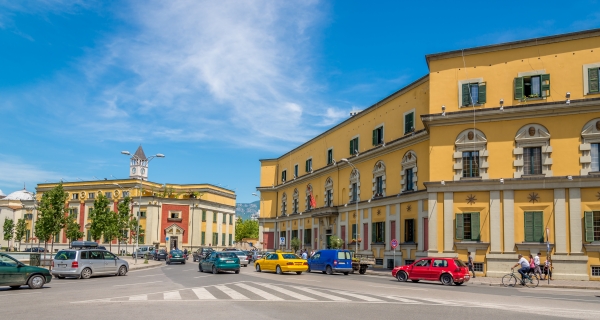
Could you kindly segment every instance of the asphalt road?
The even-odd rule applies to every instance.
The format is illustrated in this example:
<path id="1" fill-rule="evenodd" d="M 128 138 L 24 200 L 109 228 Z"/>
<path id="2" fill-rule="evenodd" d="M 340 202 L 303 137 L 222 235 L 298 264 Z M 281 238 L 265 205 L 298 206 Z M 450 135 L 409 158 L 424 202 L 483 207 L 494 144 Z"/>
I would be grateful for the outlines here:
<path id="1" fill-rule="evenodd" d="M 98 277 L 87 280 L 67 279 L 54 279 L 41 290 L 31 290 L 24 286 L 17 290 L 0 287 L 0 305 L 4 319 L 42 318 L 47 319 L 87 319 L 188 318 L 237 319 L 242 318 L 265 319 L 391 319 L 410 317 L 426 319 L 503 319 L 510 317 L 533 319 L 564 318 L 600 319 L 600 291 L 560 289 L 488 287 L 480 285 L 446 286 L 436 283 L 398 283 L 394 278 L 368 275 L 326 275 L 319 273 L 277 275 L 273 273 L 255 272 L 252 264 L 239 274 L 225 273 L 216 275 L 198 272 L 198 264 L 190 262 L 184 265 L 162 265 L 156 268 L 129 272 L 125 277 Z"/>

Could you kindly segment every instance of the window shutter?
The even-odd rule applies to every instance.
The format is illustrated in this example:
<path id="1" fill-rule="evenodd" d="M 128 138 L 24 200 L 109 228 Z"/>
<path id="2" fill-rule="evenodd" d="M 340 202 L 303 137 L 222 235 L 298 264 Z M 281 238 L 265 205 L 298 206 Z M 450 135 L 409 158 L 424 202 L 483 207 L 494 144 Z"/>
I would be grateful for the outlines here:
<path id="1" fill-rule="evenodd" d="M 593 242 L 594 240 L 593 216 L 593 212 L 585 212 L 584 215 L 585 236 L 585 241 L 588 242 Z"/>
<path id="2" fill-rule="evenodd" d="M 376 243 L 376 234 L 375 229 L 376 231 L 376 223 L 372 223 L 371 236 L 372 234 L 372 241 L 370 242 L 375 243 Z"/>
<path id="3" fill-rule="evenodd" d="M 544 238 L 543 217 L 543 212 L 535 212 L 533 216 L 533 241 L 538 242 L 544 242 Z"/>
<path id="4" fill-rule="evenodd" d="M 348 154 L 353 155 L 354 153 L 353 143 L 354 145 L 354 139 L 353 139 L 351 140 L 350 141 L 350 145 L 349 150 L 350 148 L 350 153 Z"/>
<path id="5" fill-rule="evenodd" d="M 481 82 L 480 84 L 479 82 L 478 99 L 478 103 L 481 104 L 485 104 L 486 102 L 486 84 L 485 82 Z"/>
<path id="6" fill-rule="evenodd" d="M 479 241 L 480 239 L 480 213 L 472 213 L 471 216 L 471 240 Z"/>
<path id="7" fill-rule="evenodd" d="M 470 105 L 470 86 L 467 82 L 467 84 L 462 84 L 462 106 L 466 106 Z"/>
<path id="8" fill-rule="evenodd" d="M 543 74 L 540 76 L 541 86 L 541 90 L 542 96 L 546 96 L 550 96 L 550 74 Z M 549 92 L 545 95 L 544 94 L 545 90 Z M 547 81 L 547 85 L 546 83 Z"/>
<path id="9" fill-rule="evenodd" d="M 456 214 L 455 220 L 456 228 L 456 239 L 458 239 L 460 240 L 464 238 L 464 223 L 463 214 Z"/>
<path id="10" fill-rule="evenodd" d="M 600 92 L 599 80 L 599 76 L 600 68 L 591 68 L 589 69 L 588 70 L 588 92 L 591 93 L 596 93 Z"/>
<path id="11" fill-rule="evenodd" d="M 519 77 L 514 79 L 514 98 L 515 100 L 519 100 L 523 99 L 524 91 L 523 77 Z"/>
<path id="12" fill-rule="evenodd" d="M 305 172 L 308 172 L 309 170 L 309 164 L 307 159 L 305 162 Z"/>
<path id="13" fill-rule="evenodd" d="M 533 222 L 534 218 L 533 217 L 534 212 L 525 212 L 524 214 L 525 238 L 525 242 L 532 242 L 534 241 Z"/>
<path id="14" fill-rule="evenodd" d="M 373 129 L 372 138 L 372 142 L 373 146 L 377 145 L 377 129 L 375 129 L 374 131 Z"/>
<path id="15" fill-rule="evenodd" d="M 352 226 L 352 238 L 356 240 L 357 226 L 358 225 L 354 224 Z"/>

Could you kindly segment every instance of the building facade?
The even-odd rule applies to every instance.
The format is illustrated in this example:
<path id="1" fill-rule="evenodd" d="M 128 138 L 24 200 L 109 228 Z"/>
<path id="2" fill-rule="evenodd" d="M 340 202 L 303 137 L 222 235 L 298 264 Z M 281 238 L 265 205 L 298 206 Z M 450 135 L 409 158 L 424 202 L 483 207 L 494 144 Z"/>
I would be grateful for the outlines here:
<path id="1" fill-rule="evenodd" d="M 429 55 L 427 54 L 428 74 L 278 158 L 261 160 L 261 190 L 260 242 L 267 248 L 289 247 L 291 238 L 298 238 L 307 250 L 325 248 L 332 235 L 341 237 L 346 247 L 375 257 L 378 265 L 383 267 L 408 263 L 423 256 L 445 256 L 466 259 L 467 252 L 472 252 L 478 272 L 490 276 L 505 275 L 516 262 L 517 254 L 542 254 L 544 260 L 549 247 L 556 278 L 600 280 L 600 96 L 599 91 L 600 29 Z M 390 244 L 392 238 L 400 242 L 394 253 Z M 310 195 L 316 200 L 316 206 L 310 206 Z"/>

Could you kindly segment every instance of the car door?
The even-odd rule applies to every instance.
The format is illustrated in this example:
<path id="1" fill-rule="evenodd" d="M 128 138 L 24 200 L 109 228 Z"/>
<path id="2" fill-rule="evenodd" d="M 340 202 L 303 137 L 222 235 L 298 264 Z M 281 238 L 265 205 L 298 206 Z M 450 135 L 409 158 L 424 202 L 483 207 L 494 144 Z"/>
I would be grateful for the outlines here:
<path id="1" fill-rule="evenodd" d="M 448 265 L 448 261 L 444 259 L 432 259 L 432 261 L 431 265 L 426 273 L 426 278 L 429 280 L 438 280 L 440 277 L 443 271 L 447 269 Z"/>
<path id="2" fill-rule="evenodd" d="M 89 266 L 92 270 L 92 273 L 95 274 L 100 273 L 104 273 L 105 268 L 104 263 L 104 258 L 103 251 L 99 250 L 91 250 L 90 249 L 88 259 L 89 257 Z"/>
<path id="3" fill-rule="evenodd" d="M 216 252 L 212 252 L 204 261 L 203 268 L 204 270 L 208 270 L 210 271 L 214 265 L 214 262 L 216 258 Z"/>
<path id="4" fill-rule="evenodd" d="M 25 283 L 25 274 L 19 271 L 19 263 L 14 259 L 8 256 L 4 255 L 0 255 L 0 285 L 19 285 Z"/>
<path id="5" fill-rule="evenodd" d="M 424 279 L 426 278 L 429 271 L 429 268 L 431 259 L 421 259 L 414 264 L 409 276 L 410 279 Z"/>
<path id="6" fill-rule="evenodd" d="M 318 271 L 322 271 L 322 268 L 320 263 L 321 257 L 321 252 L 316 252 L 310 259 L 310 269 L 313 270 Z"/>
<path id="7" fill-rule="evenodd" d="M 111 273 L 117 273 L 117 260 L 115 255 L 110 252 L 106 251 L 103 252 L 104 264 L 104 272 Z"/>

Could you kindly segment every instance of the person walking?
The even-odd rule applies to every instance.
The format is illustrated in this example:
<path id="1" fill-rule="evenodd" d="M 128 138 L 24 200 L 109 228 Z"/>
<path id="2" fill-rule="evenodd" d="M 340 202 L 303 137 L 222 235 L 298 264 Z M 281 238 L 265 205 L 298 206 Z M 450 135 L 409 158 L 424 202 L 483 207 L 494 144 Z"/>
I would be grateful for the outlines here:
<path id="1" fill-rule="evenodd" d="M 539 275 L 540 280 L 542 278 L 542 274 L 540 266 L 540 258 L 541 254 L 539 251 L 536 256 L 534 258 L 534 275 Z"/>
<path id="2" fill-rule="evenodd" d="M 549 256 L 547 256 L 544 267 L 544 276 L 543 280 L 546 280 L 546 277 L 549 277 L 551 281 L 552 279 L 552 264 L 551 260 Z"/>
<path id="3" fill-rule="evenodd" d="M 525 278 L 529 279 L 529 276 L 527 276 L 528 271 L 529 273 L 530 266 L 529 262 L 524 258 L 522 254 L 518 254 L 518 262 L 510 269 L 514 270 L 515 267 L 520 266 L 518 273 L 521 274 L 522 279 L 521 280 L 521 284 L 524 285 Z"/>
<path id="4" fill-rule="evenodd" d="M 533 274 L 535 269 L 535 263 L 533 255 L 530 254 L 529 259 L 529 264 L 530 268 L 528 274 Z"/>
<path id="5" fill-rule="evenodd" d="M 469 272 L 472 272 L 473 274 L 472 278 L 476 278 L 474 268 L 474 259 L 470 252 L 468 252 L 467 260 L 467 264 Z"/>
<path id="6" fill-rule="evenodd" d="M 302 256 L 301 254 L 302 259 L 307 260 L 308 256 L 307 258 L 307 253 L 306 248 L 304 251 L 303 249 Z"/>

